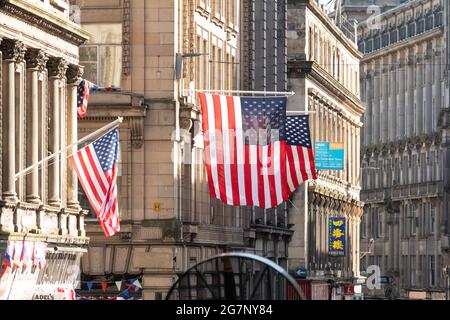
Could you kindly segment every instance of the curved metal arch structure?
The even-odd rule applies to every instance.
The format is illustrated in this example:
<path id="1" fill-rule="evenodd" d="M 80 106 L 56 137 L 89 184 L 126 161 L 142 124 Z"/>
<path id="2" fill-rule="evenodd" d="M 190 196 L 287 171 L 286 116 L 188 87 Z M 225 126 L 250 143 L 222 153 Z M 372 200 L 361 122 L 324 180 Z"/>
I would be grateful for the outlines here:
<path id="1" fill-rule="evenodd" d="M 246 253 L 225 253 L 203 261 L 192 267 L 182 275 L 179 278 L 174 284 L 167 295 L 166 300 L 305 300 L 303 292 L 295 279 L 290 276 L 286 270 L 269 259 L 252 254 Z"/>

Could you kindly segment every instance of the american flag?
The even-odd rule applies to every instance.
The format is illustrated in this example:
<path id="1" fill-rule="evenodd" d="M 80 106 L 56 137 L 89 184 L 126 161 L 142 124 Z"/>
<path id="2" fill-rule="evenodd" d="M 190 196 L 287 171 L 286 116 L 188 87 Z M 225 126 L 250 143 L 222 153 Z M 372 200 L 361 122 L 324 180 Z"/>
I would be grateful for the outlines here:
<path id="1" fill-rule="evenodd" d="M 315 168 L 315 164 L 309 128 L 308 116 L 287 116 L 286 124 L 287 148 L 287 167 L 288 177 L 287 179 L 290 191 L 294 192 L 304 181 L 317 179 L 317 173 Z"/>
<path id="2" fill-rule="evenodd" d="M 114 129 L 99 139 L 85 147 L 69 158 L 73 166 L 76 171 L 80 182 L 91 205 L 99 220 L 106 237 L 114 236 L 120 229 L 117 186 L 117 167 L 119 147 L 119 133 L 118 129 Z"/>
<path id="3" fill-rule="evenodd" d="M 288 184 L 288 150 L 292 155 L 291 144 L 296 145 L 294 140 L 288 140 L 286 111 L 287 97 L 275 98 L 235 97 L 200 93 L 199 95 L 202 112 L 203 128 L 205 147 L 205 161 L 211 197 L 216 198 L 227 204 L 235 206 L 257 206 L 263 208 L 273 208 L 288 200 L 289 196 L 293 191 Z M 291 167 L 296 168 L 293 163 Z"/>
<path id="4" fill-rule="evenodd" d="M 91 89 L 95 88 L 95 85 L 87 80 L 83 79 L 78 86 L 77 97 L 78 114 L 79 118 L 84 118 L 87 116 L 87 112 L 88 102 L 90 91 Z"/>

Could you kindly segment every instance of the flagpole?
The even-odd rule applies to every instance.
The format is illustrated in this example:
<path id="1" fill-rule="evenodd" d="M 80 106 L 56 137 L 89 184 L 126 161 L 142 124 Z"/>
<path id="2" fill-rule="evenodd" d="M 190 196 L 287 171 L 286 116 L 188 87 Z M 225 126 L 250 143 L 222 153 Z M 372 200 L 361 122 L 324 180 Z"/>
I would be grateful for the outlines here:
<path id="1" fill-rule="evenodd" d="M 231 90 L 199 90 L 195 89 L 197 90 L 185 90 L 184 93 L 191 91 L 191 92 L 202 93 L 210 93 L 241 94 L 249 94 L 262 95 L 291 96 L 295 95 L 295 92 L 291 91 L 292 92 L 269 91 L 251 91 Z"/>
<path id="2" fill-rule="evenodd" d="M 34 170 L 35 168 L 40 166 L 44 163 L 49 161 L 66 151 L 83 143 L 93 139 L 94 138 L 105 132 L 107 132 L 119 126 L 123 121 L 123 117 L 119 117 L 118 119 L 111 123 L 80 139 L 76 142 L 69 145 L 55 153 L 43 159 L 37 163 L 15 174 L 15 181 L 22 176 L 27 174 Z"/>

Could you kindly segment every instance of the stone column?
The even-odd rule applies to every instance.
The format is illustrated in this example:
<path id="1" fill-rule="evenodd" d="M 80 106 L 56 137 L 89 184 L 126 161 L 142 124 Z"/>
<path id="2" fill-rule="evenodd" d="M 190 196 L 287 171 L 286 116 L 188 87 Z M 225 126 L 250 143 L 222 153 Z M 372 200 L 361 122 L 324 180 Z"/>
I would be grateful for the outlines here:
<path id="1" fill-rule="evenodd" d="M 397 78 L 396 61 L 392 57 L 391 61 L 389 81 L 389 93 L 387 113 L 388 127 L 388 140 L 393 142 L 396 138 L 396 126 L 398 126 L 397 111 L 399 107 L 396 103 L 397 83 Z"/>
<path id="2" fill-rule="evenodd" d="M 415 88 L 416 90 L 414 103 L 416 107 L 414 111 L 415 116 L 414 127 L 414 135 L 416 136 L 420 135 L 423 131 L 423 115 L 424 117 L 423 110 L 423 71 L 424 67 L 423 62 L 423 54 L 419 52 L 416 55 L 416 75 Z"/>
<path id="3" fill-rule="evenodd" d="M 65 75 L 67 68 L 66 62 L 60 58 L 54 58 L 49 60 L 47 66 L 49 73 L 50 108 L 50 118 L 49 151 L 53 154 L 60 151 L 60 140 L 61 136 L 60 127 L 60 108 L 62 107 L 60 104 L 60 91 L 61 83 Z M 60 166 L 61 156 L 59 155 L 53 159 L 53 164 L 49 166 L 49 205 L 57 207 L 61 206 Z"/>
<path id="4" fill-rule="evenodd" d="M 70 65 L 67 74 L 67 101 L 67 141 L 69 145 L 74 143 L 78 140 L 77 127 L 77 89 L 84 71 L 83 67 L 76 65 Z M 75 209 L 79 209 L 78 194 L 78 180 L 76 172 L 68 162 L 67 165 L 68 170 L 67 189 L 67 201 L 68 207 Z M 69 151 L 67 156 L 69 157 L 77 151 L 77 147 L 75 147 Z"/>
<path id="5" fill-rule="evenodd" d="M 40 73 L 44 72 L 48 58 L 42 50 L 29 49 L 26 54 L 27 70 L 27 89 L 27 143 L 28 147 L 27 157 L 27 167 L 31 166 L 39 162 L 39 101 L 38 78 Z M 40 204 L 39 189 L 39 168 L 37 167 L 27 176 L 26 193 L 26 200 L 29 202 Z"/>
<path id="6" fill-rule="evenodd" d="M 407 81 L 406 92 L 407 90 L 406 99 L 406 104 L 405 108 L 406 114 L 406 125 L 407 123 L 406 133 L 407 137 L 412 137 L 414 133 L 413 134 L 414 124 L 414 85 L 414 56 L 412 50 L 409 53 L 407 64 Z"/>
<path id="7" fill-rule="evenodd" d="M 372 123 L 371 119 L 372 119 L 373 108 L 372 93 L 373 73 L 370 69 L 367 73 L 366 79 L 365 80 L 366 84 L 365 88 L 366 92 L 366 98 L 367 108 L 366 112 L 364 116 L 364 122 L 365 126 L 364 131 L 365 129 L 364 136 L 364 145 L 370 145 L 372 140 L 372 133 L 371 129 L 373 124 Z"/>
<path id="8" fill-rule="evenodd" d="M 373 104 L 372 121 L 371 119 L 372 127 L 372 139 L 371 144 L 375 144 L 379 143 L 380 138 L 379 133 L 379 128 L 380 124 L 379 120 L 380 108 L 380 77 L 379 66 L 375 66 L 374 79 L 374 95 Z"/>
<path id="9" fill-rule="evenodd" d="M 427 49 L 424 66 L 425 66 L 425 86 L 424 91 L 425 99 L 425 103 L 423 106 L 423 114 L 425 123 L 424 132 L 428 134 L 432 133 L 432 120 L 433 110 L 435 102 L 433 101 L 432 90 L 433 92 L 432 83 L 433 79 L 432 68 L 433 58 L 432 60 L 433 53 L 431 48 Z"/>
<path id="10" fill-rule="evenodd" d="M 24 44 L 19 41 L 10 39 L 3 39 L 0 45 L 0 49 L 3 54 L 3 67 L 7 69 L 4 73 L 5 77 L 2 82 L 4 112 L 3 117 L 3 146 L 7 147 L 2 149 L 3 155 L 4 166 L 2 166 L 3 186 L 2 194 L 4 199 L 9 201 L 16 202 L 17 200 L 15 177 L 16 171 L 16 121 L 15 113 L 16 105 L 16 101 L 15 97 L 16 93 L 15 79 L 16 65 L 23 61 L 26 50 Z"/>
<path id="11" fill-rule="evenodd" d="M 397 79 L 399 83 L 399 88 L 397 96 L 398 123 L 397 121 L 396 126 L 396 139 L 403 139 L 405 136 L 406 122 L 405 115 L 406 117 L 405 110 L 405 74 L 406 76 L 405 67 L 405 61 L 400 57 L 398 68 L 398 75 Z"/>
<path id="12" fill-rule="evenodd" d="M 383 143 L 387 142 L 388 136 L 388 119 L 389 99 L 388 95 L 389 89 L 389 68 L 387 67 L 383 67 L 382 70 L 382 80 L 381 84 L 382 96 L 382 102 L 380 116 L 381 114 L 380 124 L 381 132 L 380 136 Z"/>
<path id="13" fill-rule="evenodd" d="M 442 105 L 442 82 L 441 75 L 443 63 L 441 48 L 436 48 L 434 55 L 435 59 L 433 67 L 434 69 L 434 89 L 433 96 L 435 100 L 432 111 L 433 115 L 432 122 L 432 130 L 433 132 L 437 131 L 437 125 L 438 119 Z"/>

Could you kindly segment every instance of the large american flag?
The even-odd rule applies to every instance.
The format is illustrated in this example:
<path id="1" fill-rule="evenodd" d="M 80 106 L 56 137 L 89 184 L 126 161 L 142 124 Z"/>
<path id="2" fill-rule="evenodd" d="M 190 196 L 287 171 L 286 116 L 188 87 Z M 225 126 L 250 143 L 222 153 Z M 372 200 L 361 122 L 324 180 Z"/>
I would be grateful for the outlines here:
<path id="1" fill-rule="evenodd" d="M 203 130 L 205 146 L 205 161 L 211 197 L 216 198 L 227 204 L 235 206 L 257 206 L 263 208 L 273 208 L 288 200 L 289 196 L 293 192 L 288 183 L 288 151 L 292 146 L 288 144 L 286 108 L 287 97 L 269 98 L 239 97 L 205 94 L 199 94 L 202 112 Z"/>
<path id="2" fill-rule="evenodd" d="M 106 237 L 112 236 L 120 230 L 118 200 L 117 183 L 117 167 L 119 147 L 119 133 L 118 129 L 114 129 L 99 139 L 79 151 L 69 159 L 77 173 L 80 182 L 91 205 L 99 220 Z"/>
<path id="3" fill-rule="evenodd" d="M 78 114 L 79 118 L 85 118 L 87 115 L 88 100 L 91 89 L 95 88 L 95 85 L 87 80 L 83 79 L 80 83 L 77 90 L 77 100 Z"/>

